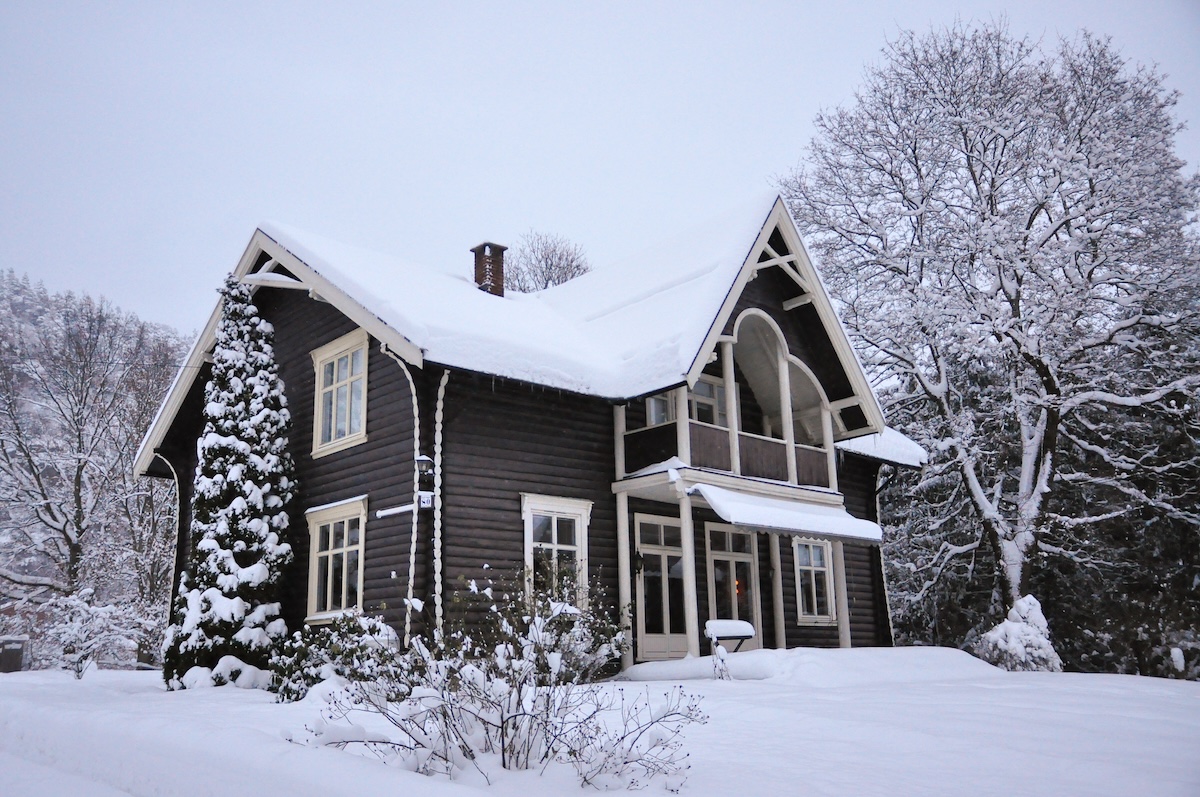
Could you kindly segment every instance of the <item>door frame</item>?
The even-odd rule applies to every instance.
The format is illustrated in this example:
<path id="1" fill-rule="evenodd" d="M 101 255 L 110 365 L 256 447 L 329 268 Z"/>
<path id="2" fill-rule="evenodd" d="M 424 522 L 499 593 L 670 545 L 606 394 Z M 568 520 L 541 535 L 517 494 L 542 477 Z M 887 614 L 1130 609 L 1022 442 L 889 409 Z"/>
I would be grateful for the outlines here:
<path id="1" fill-rule="evenodd" d="M 635 632 L 637 647 L 637 661 L 666 660 L 686 657 L 688 648 L 687 633 L 673 634 L 668 631 L 653 636 L 663 637 L 666 648 L 665 655 L 647 656 L 645 624 L 645 610 L 643 568 L 639 565 L 634 572 Z M 682 523 L 680 517 L 647 513 L 634 513 L 633 528 L 636 555 L 641 559 L 643 546 L 640 527 L 642 522 L 656 523 L 660 525 L 670 525 L 679 529 L 682 535 Z M 678 555 L 682 560 L 683 554 L 682 547 L 678 548 L 662 545 L 648 546 L 655 555 Z M 669 629 L 669 604 L 664 600 L 664 629 Z M 664 569 L 664 590 L 669 582 L 669 576 Z M 671 637 L 676 637 L 679 644 L 678 652 Z"/>
<path id="2" fill-rule="evenodd" d="M 717 618 L 714 559 L 720 558 L 731 561 L 746 561 L 750 563 L 751 601 L 752 618 L 737 618 L 750 621 L 755 630 L 755 637 L 742 643 L 741 649 L 746 650 L 764 648 L 761 617 L 761 587 L 758 564 L 758 533 L 738 528 L 731 524 L 716 522 L 705 522 L 704 527 L 709 613 L 709 619 Z M 727 551 L 712 551 L 710 531 L 728 531 L 748 535 L 750 539 L 750 551 L 746 553 Z"/>

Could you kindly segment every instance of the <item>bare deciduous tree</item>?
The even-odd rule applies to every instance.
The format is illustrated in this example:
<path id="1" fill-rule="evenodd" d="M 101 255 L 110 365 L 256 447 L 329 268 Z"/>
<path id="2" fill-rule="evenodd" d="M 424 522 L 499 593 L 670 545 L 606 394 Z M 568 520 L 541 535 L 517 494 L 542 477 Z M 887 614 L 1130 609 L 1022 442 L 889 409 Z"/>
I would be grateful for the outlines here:
<path id="1" fill-rule="evenodd" d="M 536 292 L 567 281 L 588 272 L 592 269 L 581 246 L 557 235 L 531 231 L 520 237 L 518 244 L 509 255 L 505 271 L 505 288 L 526 293 Z"/>
<path id="2" fill-rule="evenodd" d="M 1155 70 L 1129 67 L 1109 42 L 1086 34 L 1048 54 L 996 24 L 974 29 L 961 26 L 927 35 L 905 33 L 887 46 L 881 65 L 870 68 L 852 106 L 821 115 L 805 165 L 783 182 L 794 213 L 812 243 L 853 335 L 886 385 L 891 414 L 937 453 L 923 483 L 941 502 L 913 516 L 929 543 L 911 569 L 908 595 L 920 597 L 952 567 L 993 566 L 996 618 L 1029 590 L 1029 566 L 1035 556 L 1066 557 L 1081 567 L 1098 566 L 1105 556 L 1090 543 L 1090 529 L 1147 507 L 1184 523 L 1197 524 L 1195 510 L 1148 485 L 1143 467 L 1170 467 L 1170 452 L 1131 449 L 1121 430 L 1133 413 L 1159 411 L 1193 402 L 1197 385 L 1197 246 L 1187 226 L 1197 204 L 1197 180 L 1186 178 L 1174 150 L 1173 95 Z M 1060 501 L 1066 483 L 1088 492 L 1092 500 Z M 974 511 L 969 523 L 960 522 L 964 504 Z"/>

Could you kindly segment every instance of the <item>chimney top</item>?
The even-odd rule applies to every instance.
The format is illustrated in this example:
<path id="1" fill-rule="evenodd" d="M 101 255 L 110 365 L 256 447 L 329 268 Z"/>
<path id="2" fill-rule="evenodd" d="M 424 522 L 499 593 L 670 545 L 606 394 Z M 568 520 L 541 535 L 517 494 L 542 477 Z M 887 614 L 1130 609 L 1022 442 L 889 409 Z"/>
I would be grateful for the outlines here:
<path id="1" fill-rule="evenodd" d="M 508 247 L 490 242 L 484 242 L 470 250 L 475 256 L 475 283 L 482 290 L 491 294 L 502 297 L 504 293 L 504 253 Z"/>

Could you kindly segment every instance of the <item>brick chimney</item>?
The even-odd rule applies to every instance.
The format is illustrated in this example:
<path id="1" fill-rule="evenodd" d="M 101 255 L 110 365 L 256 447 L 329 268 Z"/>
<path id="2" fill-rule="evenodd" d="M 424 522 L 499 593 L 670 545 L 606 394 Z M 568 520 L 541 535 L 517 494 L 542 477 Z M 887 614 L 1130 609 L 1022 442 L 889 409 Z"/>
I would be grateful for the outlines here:
<path id="1" fill-rule="evenodd" d="M 475 282 L 480 289 L 491 294 L 502 297 L 504 293 L 504 253 L 507 247 L 489 242 L 485 242 L 470 250 L 475 254 Z"/>

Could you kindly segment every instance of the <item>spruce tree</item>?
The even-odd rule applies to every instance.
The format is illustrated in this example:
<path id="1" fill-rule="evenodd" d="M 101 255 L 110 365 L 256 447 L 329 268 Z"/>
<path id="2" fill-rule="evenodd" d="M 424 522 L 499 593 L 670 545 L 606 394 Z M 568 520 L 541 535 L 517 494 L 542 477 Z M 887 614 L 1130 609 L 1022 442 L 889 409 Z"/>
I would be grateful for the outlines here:
<path id="1" fill-rule="evenodd" d="M 285 541 L 289 520 L 286 508 L 295 490 L 292 461 L 287 449 L 290 417 L 272 346 L 273 330 L 250 301 L 249 289 L 230 275 L 222 288 L 222 314 L 217 330 L 211 377 L 205 386 L 204 427 L 198 443 L 198 459 L 191 502 L 191 560 L 182 577 L 174 624 L 168 630 L 164 653 L 164 678 L 170 688 L 183 688 L 192 681 L 183 677 L 194 667 L 215 669 L 224 656 L 233 656 L 245 664 L 265 670 L 274 644 L 286 636 L 286 625 L 280 617 L 276 593 L 282 570 L 292 559 L 292 547 Z M 227 666 L 220 669 L 225 677 L 231 677 Z"/>

